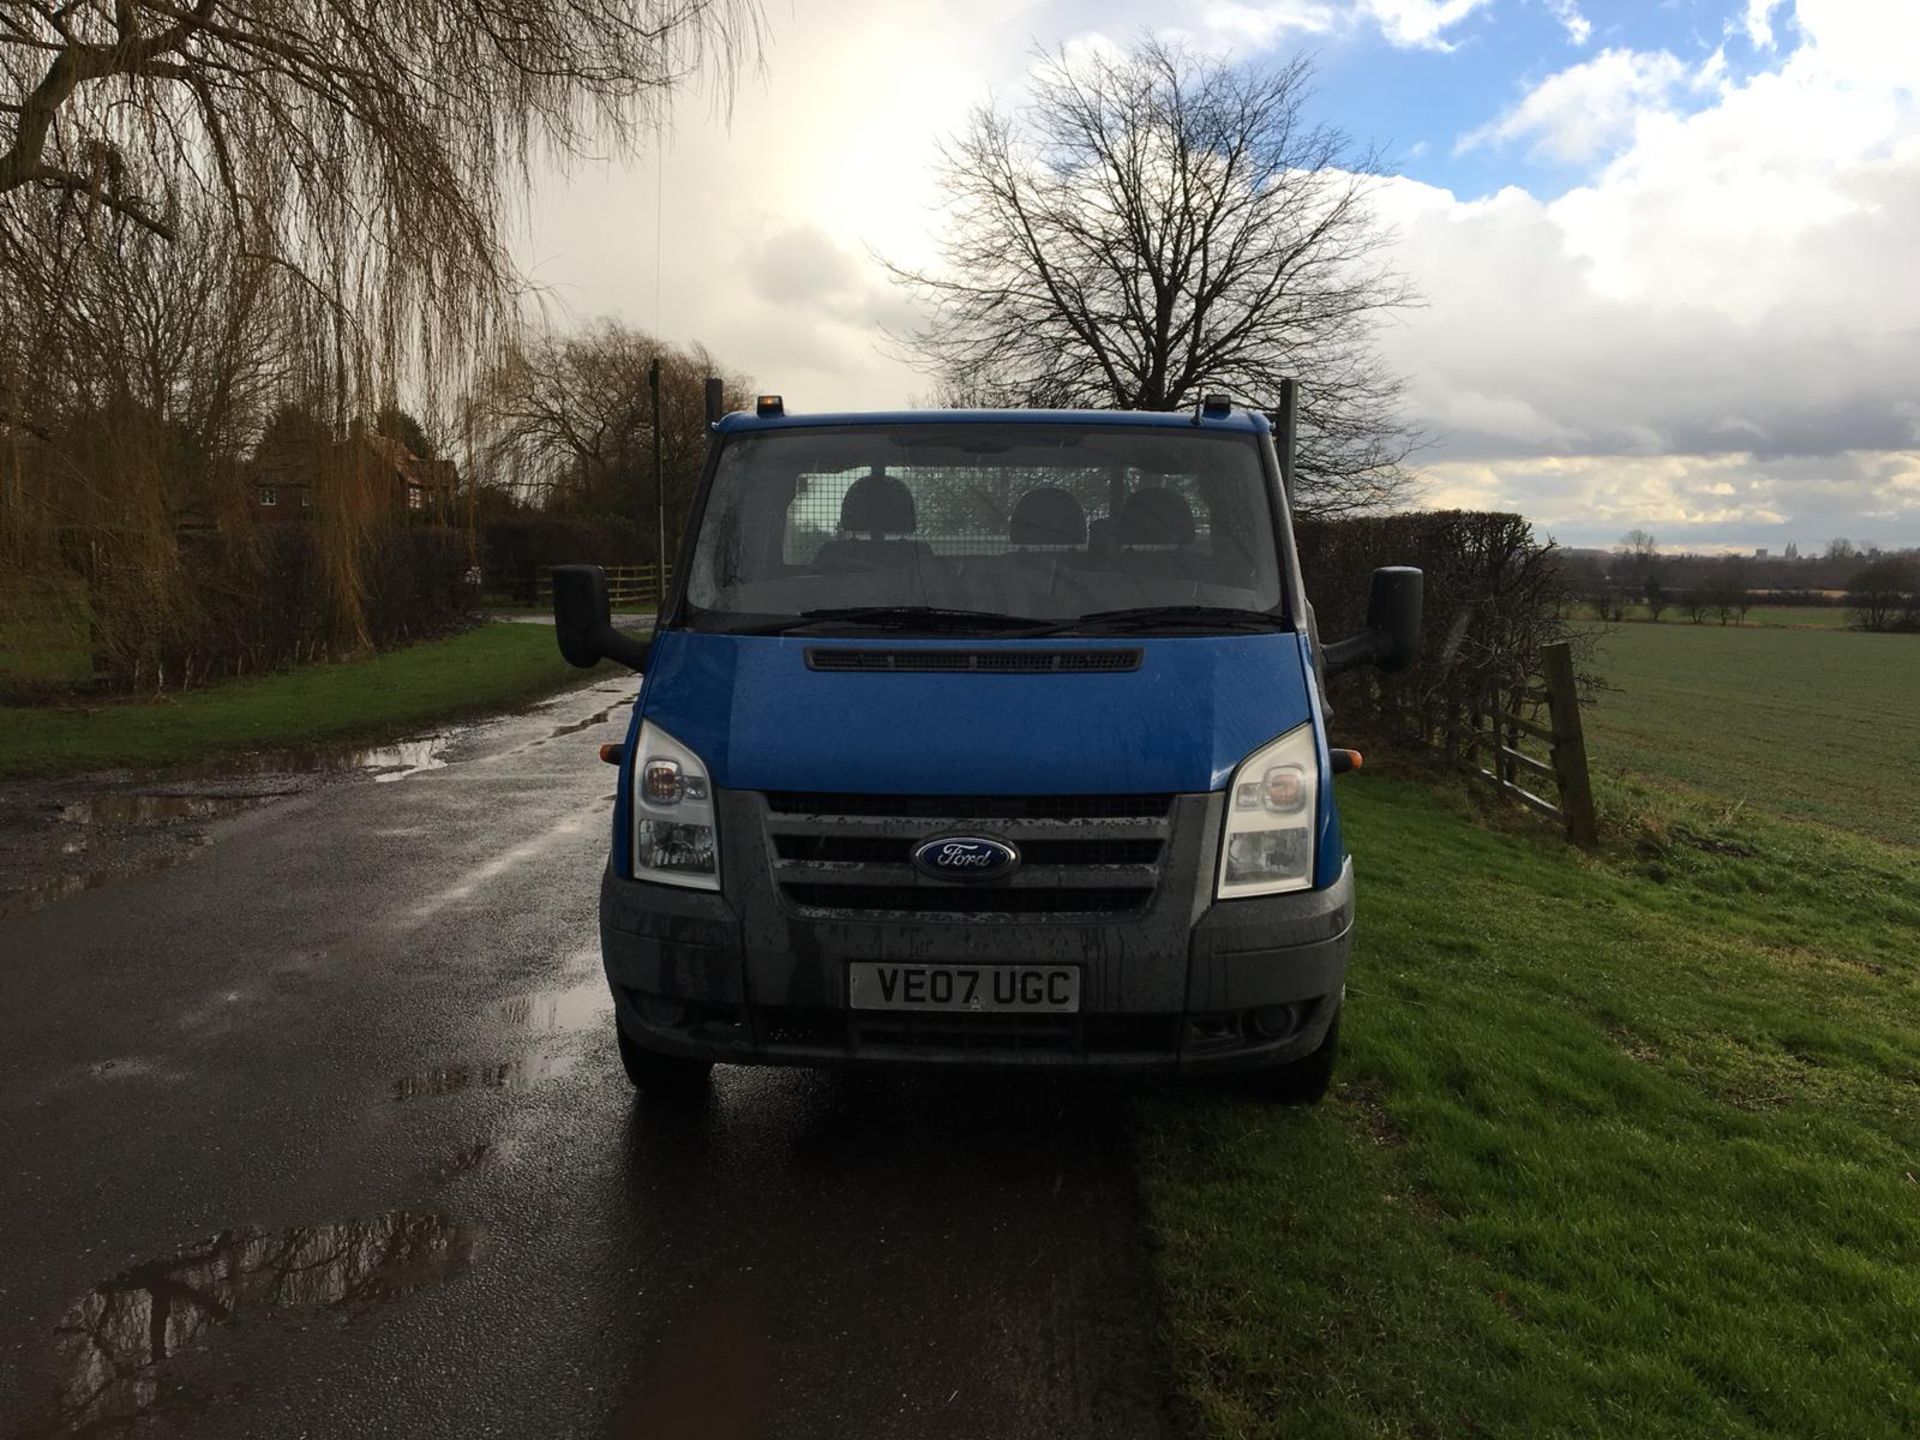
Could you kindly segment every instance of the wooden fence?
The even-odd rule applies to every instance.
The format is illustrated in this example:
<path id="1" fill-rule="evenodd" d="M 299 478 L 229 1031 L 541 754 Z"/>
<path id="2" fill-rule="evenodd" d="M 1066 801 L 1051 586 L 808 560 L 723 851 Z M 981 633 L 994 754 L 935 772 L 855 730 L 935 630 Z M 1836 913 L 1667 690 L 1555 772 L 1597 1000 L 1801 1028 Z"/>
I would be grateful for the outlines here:
<path id="1" fill-rule="evenodd" d="M 1430 747 L 1450 757 L 1498 792 L 1562 824 L 1571 842 L 1587 847 L 1597 841 L 1597 819 L 1591 788 L 1573 658 L 1569 643 L 1559 642 L 1543 646 L 1538 685 L 1486 696 L 1473 706 L 1438 719 L 1414 707 L 1403 711 L 1403 718 L 1414 724 Z"/>
<path id="2" fill-rule="evenodd" d="M 1563 642 L 1542 649 L 1542 687 L 1524 692 L 1500 707 L 1477 712 L 1472 716 L 1475 733 L 1468 738 L 1469 763 L 1474 772 L 1504 794 L 1561 822 L 1573 844 L 1590 845 L 1597 840 L 1597 826 L 1570 645 Z M 1526 751 L 1528 741 L 1546 749 L 1545 760 Z M 1551 787 L 1557 798 L 1549 800 L 1539 792 Z M 1533 713 L 1516 713 L 1515 700 Z"/>
<path id="3" fill-rule="evenodd" d="M 652 563 L 626 566 L 603 566 L 611 604 L 615 609 L 658 605 L 664 593 L 661 568 Z M 541 567 L 533 570 L 524 570 L 507 577 L 504 589 L 519 603 L 536 610 L 551 608 L 552 601 L 551 568 Z M 672 567 L 667 566 L 664 573 L 666 583 L 671 583 Z"/>

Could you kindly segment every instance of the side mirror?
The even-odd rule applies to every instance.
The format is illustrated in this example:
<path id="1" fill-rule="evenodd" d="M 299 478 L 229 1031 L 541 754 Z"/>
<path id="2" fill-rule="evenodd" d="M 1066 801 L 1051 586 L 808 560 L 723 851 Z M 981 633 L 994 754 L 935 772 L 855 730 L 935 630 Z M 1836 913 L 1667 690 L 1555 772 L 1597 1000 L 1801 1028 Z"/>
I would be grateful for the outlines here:
<path id="1" fill-rule="evenodd" d="M 643 669 L 652 643 L 626 635 L 613 628 L 604 572 L 597 566 L 554 566 L 552 584 L 557 641 L 562 654 L 569 664 L 588 669 L 602 659 L 610 659 L 637 671 Z"/>
<path id="2" fill-rule="evenodd" d="M 1370 663 L 1388 674 L 1409 668 L 1419 656 L 1423 606 L 1423 572 L 1417 568 L 1398 566 L 1377 568 L 1372 574 L 1366 630 L 1359 634 L 1323 647 L 1322 661 L 1329 676 Z"/>

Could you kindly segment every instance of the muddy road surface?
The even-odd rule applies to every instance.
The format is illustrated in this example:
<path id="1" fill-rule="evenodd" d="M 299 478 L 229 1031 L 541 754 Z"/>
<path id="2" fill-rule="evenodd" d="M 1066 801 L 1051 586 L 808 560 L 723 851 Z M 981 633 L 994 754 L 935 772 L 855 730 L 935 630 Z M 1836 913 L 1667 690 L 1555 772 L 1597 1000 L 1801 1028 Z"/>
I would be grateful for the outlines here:
<path id="1" fill-rule="evenodd" d="M 45 825 L 81 827 L 98 865 L 81 881 L 16 886 L 16 909 L 0 923 L 0 1433 L 231 1436 L 1155 1436 L 1176 1432 L 1125 1150 L 1125 1092 L 1103 1083 L 719 1069 L 704 1098 L 636 1103 L 619 1070 L 597 951 L 595 905 L 614 777 L 595 747 L 624 733 L 632 680 L 578 689 L 540 708 L 439 739 L 420 757 L 298 783 L 229 780 L 233 805 L 86 803 L 99 793 L 201 795 L 218 779 L 15 791 Z M 188 844 L 152 836 L 149 823 L 191 826 Z"/>

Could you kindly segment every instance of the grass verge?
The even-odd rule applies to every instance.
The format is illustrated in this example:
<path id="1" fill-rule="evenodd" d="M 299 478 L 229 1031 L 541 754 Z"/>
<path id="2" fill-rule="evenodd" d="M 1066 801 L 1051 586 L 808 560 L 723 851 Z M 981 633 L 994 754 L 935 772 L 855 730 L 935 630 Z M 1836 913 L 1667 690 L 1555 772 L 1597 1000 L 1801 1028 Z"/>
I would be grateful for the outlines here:
<path id="1" fill-rule="evenodd" d="M 320 741 L 379 738 L 513 704 L 557 689 L 582 675 L 560 659 L 551 626 L 487 623 L 460 634 L 357 660 L 274 673 L 151 700 L 127 700 L 87 706 L 0 707 L 0 776 L 43 775 L 125 766 L 162 766 L 199 760 L 223 751 L 289 746 Z"/>
<path id="2" fill-rule="evenodd" d="M 1341 782 L 1343 814 L 1360 869 L 1361 906 L 1339 1091 L 1324 1107 L 1302 1113 L 1187 1088 L 1155 1093 L 1140 1113 L 1141 1174 L 1181 1373 L 1212 1434 L 1224 1436 L 1904 1436 L 1920 1433 L 1920 1118 L 1920 854 L 1811 826 L 1646 792 L 1609 799 L 1641 808 L 1636 845 L 1602 858 L 1469 823 L 1461 801 L 1414 783 L 1370 776 Z"/>

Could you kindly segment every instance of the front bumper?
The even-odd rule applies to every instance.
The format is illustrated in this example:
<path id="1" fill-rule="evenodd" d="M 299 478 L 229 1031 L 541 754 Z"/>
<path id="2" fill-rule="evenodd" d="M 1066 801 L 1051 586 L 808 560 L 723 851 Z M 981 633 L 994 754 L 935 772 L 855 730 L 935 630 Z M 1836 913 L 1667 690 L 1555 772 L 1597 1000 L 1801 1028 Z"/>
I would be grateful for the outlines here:
<path id="1" fill-rule="evenodd" d="M 603 958 L 621 1024 L 633 1041 L 661 1053 L 736 1064 L 906 1063 L 1068 1067 L 1203 1072 L 1258 1068 L 1299 1058 L 1319 1045 L 1338 1010 L 1350 947 L 1353 901 L 1352 865 L 1326 890 L 1221 902 L 1211 900 L 1219 796 L 1177 796 L 1158 884 L 1151 902 L 1139 915 L 971 918 L 809 912 L 782 895 L 773 862 L 745 814 L 723 818 L 722 893 L 693 891 L 606 875 L 600 903 Z M 1071 1017 L 854 1011 L 847 1006 L 847 962 L 872 959 L 935 963 L 1066 963 L 1081 967 L 1082 1012 Z"/>

